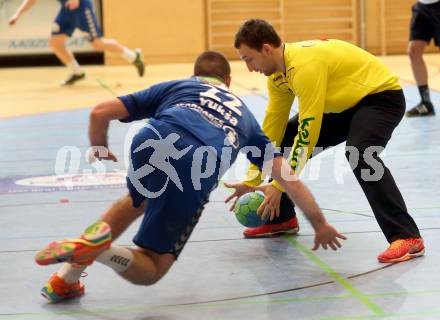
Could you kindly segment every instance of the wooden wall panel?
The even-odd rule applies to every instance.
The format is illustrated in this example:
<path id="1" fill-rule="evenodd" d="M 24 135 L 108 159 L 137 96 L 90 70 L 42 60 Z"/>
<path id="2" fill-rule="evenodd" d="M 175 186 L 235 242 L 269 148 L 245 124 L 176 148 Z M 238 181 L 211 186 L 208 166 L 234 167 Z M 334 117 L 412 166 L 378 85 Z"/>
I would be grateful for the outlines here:
<path id="1" fill-rule="evenodd" d="M 235 34 L 242 23 L 246 20 L 252 18 L 259 18 L 267 20 L 273 24 L 277 31 L 283 34 L 282 15 L 282 6 L 283 0 L 207 0 L 207 18 L 208 48 L 223 52 L 228 58 L 237 59 L 238 57 L 233 45 Z"/>
<path id="2" fill-rule="evenodd" d="M 127 46 L 132 48 L 141 47 L 147 63 L 161 63 L 190 62 L 207 47 L 206 40 L 205 0 L 169 0 L 165 1 L 125 0 L 103 0 L 104 27 L 105 36 L 116 39 Z M 106 64 L 121 64 L 126 63 L 119 57 L 109 54 L 106 58 Z"/>
<path id="3" fill-rule="evenodd" d="M 411 16 L 411 7 L 417 0 L 401 0 L 397 1 L 391 0 L 365 0 L 366 10 L 366 49 L 375 54 L 385 55 L 390 54 L 406 54 L 409 38 L 409 32 Z M 426 52 L 438 52 L 438 49 L 432 44 L 427 48 Z"/>
<path id="4" fill-rule="evenodd" d="M 233 47 L 234 36 L 240 25 L 249 18 L 261 18 L 270 21 L 285 41 L 290 42 L 327 37 L 345 40 L 364 47 L 373 54 L 405 54 L 408 42 L 409 26 L 411 14 L 411 7 L 416 0 L 242 0 L 169 0 L 165 2 L 137 0 L 105 0 L 103 10 L 105 36 L 116 39 L 127 46 L 142 48 L 148 63 L 181 62 L 190 62 L 203 50 L 210 49 L 221 51 L 234 60 L 238 58 L 236 51 Z M 124 63 L 118 56 L 106 55 L 106 62 L 110 64 Z M 437 52 L 437 48 L 431 45 L 427 52 Z"/>
<path id="5" fill-rule="evenodd" d="M 381 54 L 405 53 L 408 44 L 409 28 L 411 13 L 411 7 L 415 0 L 401 0 L 394 4 L 393 1 L 381 0 L 380 5 L 383 6 L 382 11 L 384 16 L 384 20 L 382 34 L 383 39 L 382 50 Z"/>
<path id="6" fill-rule="evenodd" d="M 358 7 L 357 0 L 317 0 L 313 1 L 306 0 L 284 1 L 285 41 L 297 41 L 321 38 L 335 38 L 352 42 L 358 45 Z"/>
<path id="7" fill-rule="evenodd" d="M 291 42 L 325 37 L 330 38 L 337 38 L 358 44 L 358 9 L 357 0 L 317 0 L 313 1 L 303 0 L 207 0 L 208 42 L 208 48 L 222 51 L 230 58 L 238 58 L 233 46 L 233 38 L 241 23 L 245 20 L 251 18 L 262 18 L 271 22 L 284 39 Z"/>

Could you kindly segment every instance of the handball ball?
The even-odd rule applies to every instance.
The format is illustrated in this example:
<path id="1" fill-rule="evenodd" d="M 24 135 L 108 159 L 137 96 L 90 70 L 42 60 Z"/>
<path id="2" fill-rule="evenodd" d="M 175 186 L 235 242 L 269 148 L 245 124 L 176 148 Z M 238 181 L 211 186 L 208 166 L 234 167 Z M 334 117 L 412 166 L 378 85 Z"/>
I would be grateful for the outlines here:
<path id="1" fill-rule="evenodd" d="M 253 192 L 252 193 L 248 193 L 240 197 L 235 205 L 234 210 L 237 220 L 244 226 L 250 228 L 254 228 L 265 224 L 268 219 L 270 215 L 268 214 L 265 219 L 261 220 L 261 215 L 257 214 L 257 210 L 263 201 L 264 197 L 261 193 Z"/>

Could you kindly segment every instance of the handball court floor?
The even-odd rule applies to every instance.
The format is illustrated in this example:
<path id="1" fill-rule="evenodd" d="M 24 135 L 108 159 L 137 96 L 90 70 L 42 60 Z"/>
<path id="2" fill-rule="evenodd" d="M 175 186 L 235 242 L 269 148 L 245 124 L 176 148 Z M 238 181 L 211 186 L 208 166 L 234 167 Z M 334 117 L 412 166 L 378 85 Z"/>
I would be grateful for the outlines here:
<path id="1" fill-rule="evenodd" d="M 123 157 L 128 125 L 113 123 L 110 129 L 110 148 L 121 158 L 119 163 L 104 163 L 106 174 L 89 174 L 98 170 L 85 162 L 84 155 L 88 146 L 87 125 L 90 107 L 103 100 L 144 88 L 159 81 L 185 77 L 191 73 L 191 64 L 149 66 L 145 78 L 138 79 L 130 67 L 86 67 L 87 79 L 70 88 L 60 88 L 57 82 L 65 76 L 66 69 L 60 68 L 0 69 L 0 94 L 2 101 L 0 108 L 0 320 L 85 319 L 167 320 L 172 319 L 372 319 L 380 318 L 401 319 L 440 319 L 440 178 L 440 116 L 420 119 L 404 119 L 396 130 L 383 156 L 403 194 L 410 212 L 420 227 L 426 244 L 426 256 L 395 265 L 379 264 L 375 257 L 388 246 L 362 192 L 345 162 L 343 146 L 338 146 L 311 161 L 303 176 L 323 210 L 329 222 L 348 237 L 339 251 L 310 251 L 313 241 L 313 230 L 299 212 L 301 230 L 297 236 L 254 240 L 243 240 L 242 229 L 223 201 L 228 192 L 222 185 L 214 191 L 200 221 L 178 261 L 162 281 L 151 287 L 136 286 L 124 281 L 103 265 L 96 263 L 87 270 L 88 276 L 83 278 L 87 293 L 83 298 L 56 305 L 48 304 L 39 294 L 40 288 L 59 265 L 42 267 L 35 264 L 33 259 L 36 252 L 52 240 L 78 236 L 84 228 L 95 221 L 112 202 L 125 194 Z M 261 122 L 266 101 L 265 77 L 248 73 L 242 62 L 233 62 L 233 90 L 244 99 Z M 407 57 L 384 57 L 384 61 L 401 77 L 409 107 L 418 102 L 417 89 L 414 85 Z M 432 99 L 440 112 L 439 55 L 427 55 L 431 77 Z M 243 176 L 247 161 L 241 158 L 222 180 L 235 181 Z M 131 246 L 138 222 L 128 229 L 115 243 Z M 71 174 L 72 179 L 56 175 Z"/>

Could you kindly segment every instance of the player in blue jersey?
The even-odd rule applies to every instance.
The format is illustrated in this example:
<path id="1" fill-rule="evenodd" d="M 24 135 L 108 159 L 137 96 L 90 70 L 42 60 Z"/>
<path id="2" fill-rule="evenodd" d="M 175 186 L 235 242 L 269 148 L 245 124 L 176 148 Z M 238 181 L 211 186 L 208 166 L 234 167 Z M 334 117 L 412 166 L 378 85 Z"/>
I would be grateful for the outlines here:
<path id="1" fill-rule="evenodd" d="M 133 50 L 129 49 L 113 39 L 104 39 L 94 11 L 92 0 L 58 0 L 61 4 L 61 8 L 56 17 L 53 25 L 52 34 L 49 41 L 50 46 L 60 61 L 70 69 L 72 73 L 66 80 L 62 82 L 62 85 L 72 85 L 76 82 L 85 78 L 85 74 L 72 53 L 66 46 L 66 42 L 76 29 L 87 32 L 89 36 L 88 38 L 95 50 L 100 51 L 105 51 L 120 55 L 128 62 L 133 64 L 136 68 L 139 76 L 143 76 L 145 67 L 140 49 Z M 37 0 L 24 0 L 18 10 L 9 20 L 9 25 L 14 25 L 23 13 L 33 6 Z"/>
<path id="2" fill-rule="evenodd" d="M 316 232 L 314 250 L 322 245 L 326 250 L 328 246 L 335 250 L 341 246 L 337 238 L 346 239 L 328 224 L 312 196 L 299 179 L 290 174 L 290 167 L 264 134 L 254 117 L 242 101 L 227 89 L 231 81 L 229 64 L 224 56 L 216 52 L 209 51 L 200 55 L 195 63 L 194 76 L 188 79 L 160 83 L 147 89 L 99 104 L 92 111 L 90 117 L 89 135 L 92 146 L 105 147 L 106 154 L 98 152 L 94 154 L 98 159 L 117 160 L 113 153 L 108 151 L 107 136 L 109 123 L 112 119 L 127 122 L 148 118 L 149 122 L 134 136 L 131 147 L 127 183 L 129 194 L 118 201 L 102 216 L 100 221 L 87 228 L 80 238 L 55 241 L 37 254 L 35 259 L 38 264 L 44 265 L 66 261 L 59 271 L 52 276 L 41 292 L 52 303 L 84 294 L 84 286 L 79 281 L 79 277 L 86 267 L 96 260 L 111 268 L 124 278 L 136 284 L 151 285 L 164 276 L 180 254 L 199 218 L 211 192 L 216 186 L 223 173 L 235 160 L 239 151 L 248 146 L 247 158 L 261 169 L 263 165 L 272 169 L 272 176 L 286 189 L 288 194 L 303 211 Z M 137 247 L 133 249 L 110 244 L 141 214 L 144 220 L 133 240 Z M 270 203 L 263 203 L 263 216 L 270 214 L 273 218 L 275 206 Z M 264 192 L 267 185 L 255 188 Z M 235 198 L 235 193 L 227 199 Z"/>

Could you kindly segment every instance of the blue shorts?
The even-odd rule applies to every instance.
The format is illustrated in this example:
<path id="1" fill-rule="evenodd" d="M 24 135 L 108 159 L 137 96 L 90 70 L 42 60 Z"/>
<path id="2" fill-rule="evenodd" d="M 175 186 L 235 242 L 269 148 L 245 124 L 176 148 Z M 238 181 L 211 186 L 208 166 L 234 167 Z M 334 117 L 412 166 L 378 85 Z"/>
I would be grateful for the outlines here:
<path id="1" fill-rule="evenodd" d="M 139 206 L 147 199 L 147 205 L 141 226 L 132 241 L 139 247 L 152 250 L 158 253 L 171 253 L 177 258 L 186 243 L 198 221 L 204 207 L 208 200 L 210 192 L 216 187 L 218 182 L 219 162 L 218 158 L 211 154 L 211 160 L 215 157 L 215 169 L 207 172 L 214 172 L 210 177 L 192 180 L 196 175 L 192 174 L 193 164 L 201 164 L 200 172 L 206 172 L 207 153 L 202 157 L 194 157 L 195 150 L 205 145 L 183 128 L 158 120 L 150 119 L 149 123 L 133 138 L 130 155 L 131 164 L 127 178 L 127 185 L 135 207 Z M 165 140 L 172 134 L 181 137 L 170 146 Z M 169 153 L 173 148 L 175 153 Z"/>
<path id="2" fill-rule="evenodd" d="M 93 4 L 91 0 L 81 0 L 78 8 L 74 10 L 70 10 L 64 6 L 64 3 L 61 4 L 61 8 L 56 18 L 55 17 L 54 25 L 52 31 L 52 35 L 66 34 L 70 37 L 77 28 L 89 34 L 89 40 L 92 41 L 97 38 L 102 38 L 102 32 L 100 28 L 94 11 Z"/>

